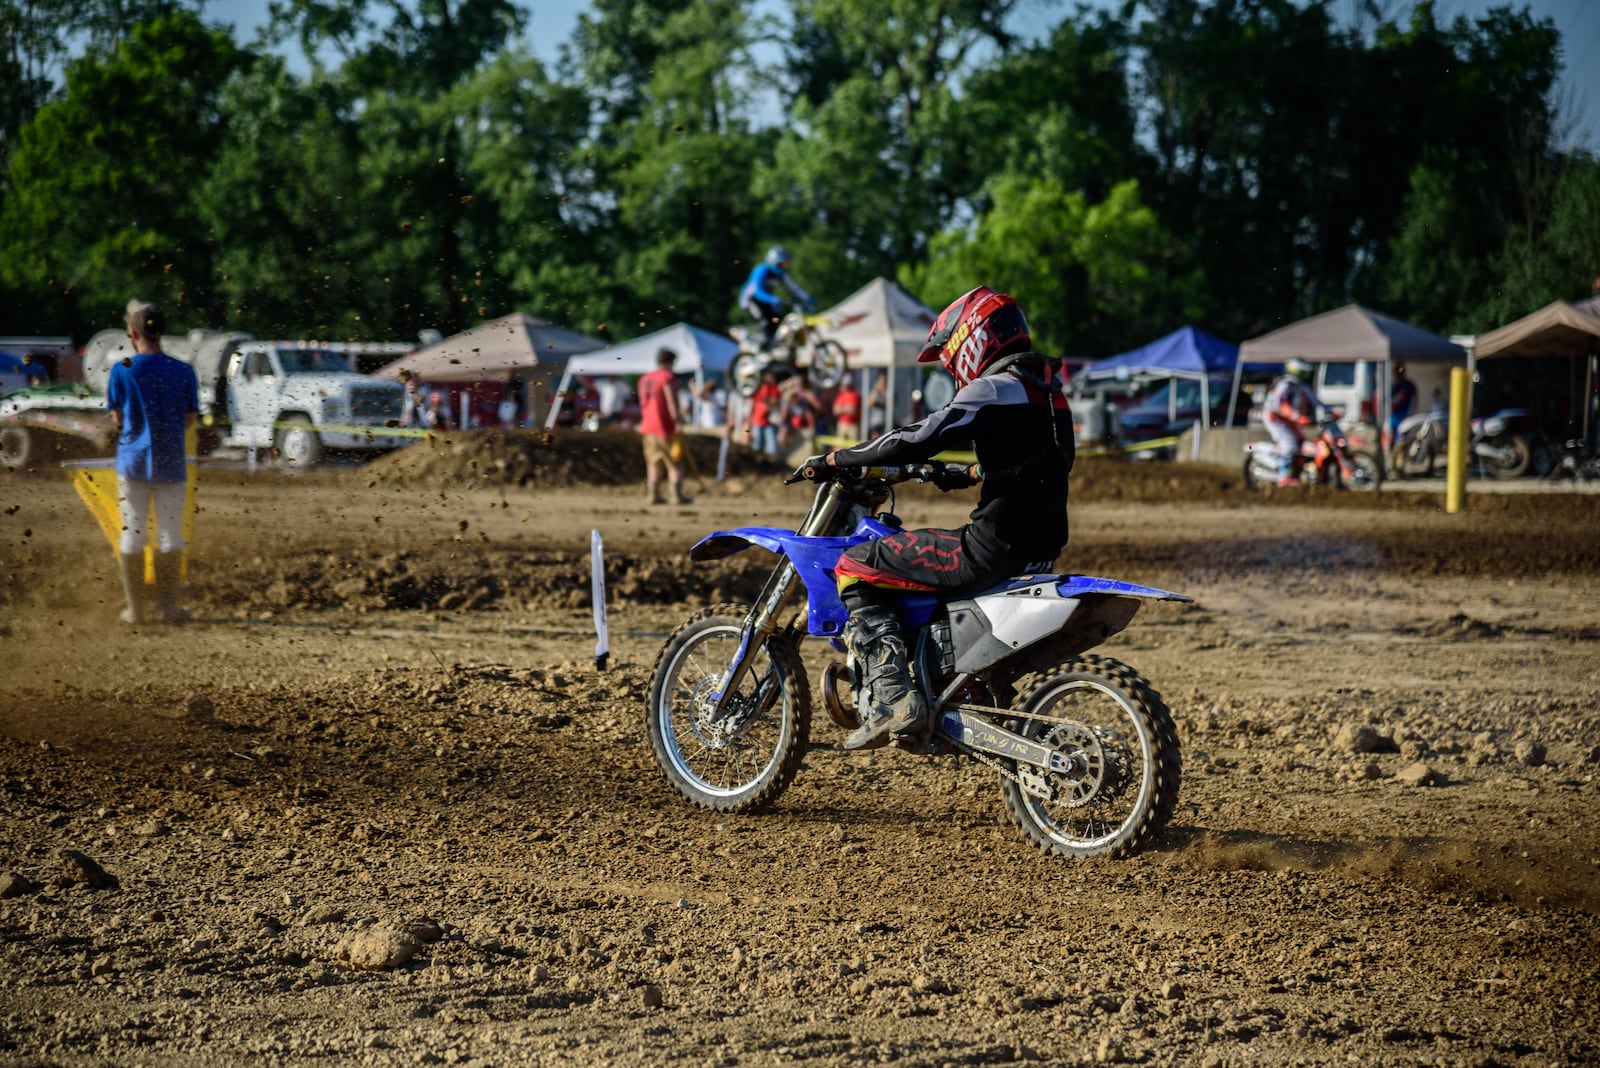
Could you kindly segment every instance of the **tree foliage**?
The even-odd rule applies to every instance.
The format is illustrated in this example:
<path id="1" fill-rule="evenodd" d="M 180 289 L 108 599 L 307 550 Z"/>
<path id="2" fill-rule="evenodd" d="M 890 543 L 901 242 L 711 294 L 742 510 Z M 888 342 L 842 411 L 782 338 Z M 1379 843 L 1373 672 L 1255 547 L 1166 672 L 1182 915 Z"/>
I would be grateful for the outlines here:
<path id="1" fill-rule="evenodd" d="M 275 0 L 264 40 L 297 42 L 302 61 L 253 58 L 178 0 L 0 0 L 0 291 L 11 332 L 92 332 L 135 292 L 167 300 L 180 322 L 269 333 L 389 338 L 458 330 L 519 309 L 619 339 L 680 320 L 722 327 L 748 266 L 772 243 L 792 248 L 797 278 L 827 304 L 878 275 L 895 275 L 935 306 L 982 282 L 1008 288 L 1023 302 L 1042 344 L 1085 357 L 1120 351 L 1190 322 L 1239 340 L 1298 317 L 1357 299 L 1439 331 L 1478 330 L 1584 288 L 1600 271 L 1600 181 L 1594 160 L 1560 144 L 1553 94 L 1562 44 L 1553 26 L 1514 4 L 1444 23 L 1431 0 L 1351 26 L 1333 0 L 1127 0 L 1117 11 L 1074 10 L 1050 22 L 1025 0 L 787 0 L 597 0 L 582 15 L 558 73 L 533 56 L 514 0 Z"/>
<path id="2" fill-rule="evenodd" d="M 129 296 L 136 291 L 167 302 L 183 317 L 202 322 L 218 322 L 216 248 L 192 197 L 221 143 L 223 119 L 217 101 L 228 78 L 249 63 L 226 34 L 205 28 L 194 14 L 180 10 L 139 25 L 113 54 L 83 56 L 68 68 L 63 96 L 44 105 L 22 131 L 8 171 L 13 192 L 0 209 L 0 243 L 9 251 L 0 266 L 5 285 L 14 296 L 19 330 L 71 327 L 79 333 L 116 321 Z"/>

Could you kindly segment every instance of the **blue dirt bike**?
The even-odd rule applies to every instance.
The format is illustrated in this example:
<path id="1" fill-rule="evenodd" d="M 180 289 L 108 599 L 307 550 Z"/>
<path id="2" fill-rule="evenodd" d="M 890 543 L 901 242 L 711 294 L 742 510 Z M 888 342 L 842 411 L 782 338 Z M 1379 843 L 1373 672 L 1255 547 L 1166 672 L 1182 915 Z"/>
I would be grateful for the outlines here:
<path id="1" fill-rule="evenodd" d="M 1169 709 L 1149 682 L 1118 660 L 1083 654 L 1126 627 L 1144 599 L 1190 602 L 1183 594 L 1101 578 L 1045 574 L 1018 576 L 976 596 L 949 598 L 908 592 L 900 602 L 912 675 L 931 712 L 925 723 L 893 739 L 901 749 L 922 754 L 958 753 L 996 770 L 1008 816 L 1039 849 L 1064 856 L 1125 855 L 1150 841 L 1168 821 L 1177 802 L 1181 768 L 1179 743 Z M 813 459 L 788 478 L 819 483 L 811 509 L 798 530 L 747 526 L 711 534 L 690 549 L 695 561 L 722 559 L 756 545 L 778 555 L 778 563 L 754 604 L 724 604 L 698 611 L 674 630 L 657 655 L 648 695 L 648 733 L 655 759 L 674 792 L 698 807 L 720 812 L 746 813 L 774 801 L 795 777 L 808 743 L 813 692 L 799 646 L 807 635 L 825 639 L 846 659 L 828 664 L 820 679 L 824 706 L 840 728 L 854 729 L 861 672 L 840 638 L 848 617 L 831 572 L 843 550 L 900 529 L 896 517 L 884 511 L 896 484 L 916 480 L 951 489 L 972 485 L 964 467 L 919 464 L 902 467 L 830 468 Z"/>

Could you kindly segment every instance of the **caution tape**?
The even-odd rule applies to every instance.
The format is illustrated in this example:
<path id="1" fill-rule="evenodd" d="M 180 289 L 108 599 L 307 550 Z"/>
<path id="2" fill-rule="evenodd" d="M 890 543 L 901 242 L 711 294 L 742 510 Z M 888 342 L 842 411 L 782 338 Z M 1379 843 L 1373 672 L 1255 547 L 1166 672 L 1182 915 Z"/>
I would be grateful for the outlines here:
<path id="1" fill-rule="evenodd" d="M 432 428 L 378 427 L 367 425 L 316 425 L 297 420 L 276 421 L 270 426 L 274 431 L 289 429 L 310 429 L 319 434 L 339 433 L 372 437 L 424 437 L 441 432 Z"/>

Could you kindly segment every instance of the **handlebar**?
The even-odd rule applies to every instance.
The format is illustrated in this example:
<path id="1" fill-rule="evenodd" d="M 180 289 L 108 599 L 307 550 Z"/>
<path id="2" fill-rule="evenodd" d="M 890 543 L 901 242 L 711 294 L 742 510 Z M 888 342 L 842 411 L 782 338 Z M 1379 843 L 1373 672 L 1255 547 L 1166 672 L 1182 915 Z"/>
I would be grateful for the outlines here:
<path id="1" fill-rule="evenodd" d="M 911 481 L 930 482 L 943 490 L 966 488 L 977 484 L 982 476 L 975 476 L 968 465 L 949 463 L 917 463 L 893 466 L 828 466 L 823 455 L 808 458 L 783 482 L 786 486 L 802 481 L 818 482 L 849 481 L 861 482 L 876 481 L 892 484 Z"/>

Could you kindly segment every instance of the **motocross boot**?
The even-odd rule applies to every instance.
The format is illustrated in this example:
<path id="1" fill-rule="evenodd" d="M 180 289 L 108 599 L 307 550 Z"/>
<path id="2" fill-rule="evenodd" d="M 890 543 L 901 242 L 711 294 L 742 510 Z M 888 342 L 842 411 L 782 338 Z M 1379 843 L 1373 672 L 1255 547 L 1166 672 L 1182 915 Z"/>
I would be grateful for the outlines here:
<path id="1" fill-rule="evenodd" d="M 878 748 L 888 743 L 892 734 L 907 731 L 926 718 L 926 703 L 911 681 L 907 665 L 907 652 L 897 612 L 889 606 L 869 605 L 852 612 L 844 637 L 856 661 L 861 680 L 857 709 L 860 726 L 844 741 L 843 748 L 849 750 Z"/>
<path id="2" fill-rule="evenodd" d="M 182 561 L 182 552 L 158 552 L 155 557 L 156 595 L 155 618 L 162 622 L 173 624 L 188 622 L 189 611 L 178 604 L 178 591 Z"/>
<path id="3" fill-rule="evenodd" d="M 119 554 L 119 575 L 126 603 L 119 617 L 122 622 L 130 624 L 140 624 L 148 621 L 149 617 L 144 579 L 144 552 Z"/>

